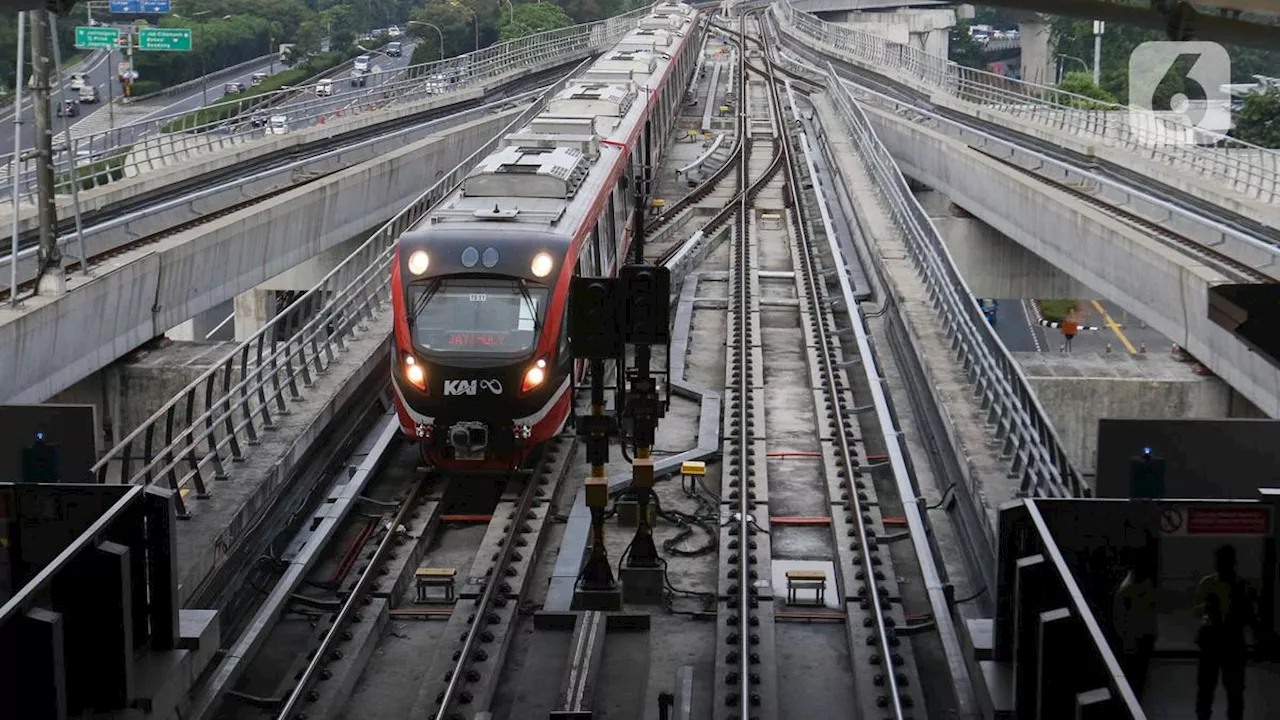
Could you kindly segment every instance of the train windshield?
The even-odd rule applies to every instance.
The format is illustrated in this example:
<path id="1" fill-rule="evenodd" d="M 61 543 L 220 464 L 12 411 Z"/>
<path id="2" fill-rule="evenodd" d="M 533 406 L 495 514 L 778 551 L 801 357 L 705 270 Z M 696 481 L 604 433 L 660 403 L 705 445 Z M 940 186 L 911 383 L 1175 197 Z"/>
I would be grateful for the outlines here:
<path id="1" fill-rule="evenodd" d="M 415 344 L 424 351 L 434 354 L 521 356 L 533 349 L 544 319 L 547 288 L 517 279 L 457 278 L 438 278 L 430 282 L 411 284 L 409 293 L 414 311 L 411 322 Z"/>

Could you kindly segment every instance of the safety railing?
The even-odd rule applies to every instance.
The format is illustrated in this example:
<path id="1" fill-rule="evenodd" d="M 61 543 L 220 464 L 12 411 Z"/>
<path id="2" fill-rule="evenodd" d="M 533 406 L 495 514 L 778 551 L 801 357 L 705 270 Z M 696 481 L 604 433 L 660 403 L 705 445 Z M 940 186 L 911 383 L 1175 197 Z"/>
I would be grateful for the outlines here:
<path id="1" fill-rule="evenodd" d="M 161 97 L 170 97 L 188 92 L 193 92 L 209 82 L 216 82 L 223 78 L 241 73 L 253 67 L 270 62 L 277 53 L 269 53 L 269 54 L 255 58 L 221 69 L 200 77 L 150 93 L 131 97 L 131 102 L 138 103 Z"/>
<path id="2" fill-rule="evenodd" d="M 1090 491 L 1068 457 L 1047 413 L 1039 402 L 1016 360 L 1012 357 L 985 318 L 926 211 L 919 204 L 889 152 L 878 139 L 865 114 L 838 77 L 833 66 L 827 64 L 828 91 L 839 109 L 846 130 L 856 143 L 896 227 L 901 232 L 912 259 L 927 288 L 958 359 L 1001 446 L 1000 455 L 1011 461 L 1011 474 L 1020 478 L 1020 496 L 1085 497 Z"/>
<path id="3" fill-rule="evenodd" d="M 350 89 L 342 79 L 335 79 L 333 96 L 298 98 L 298 87 L 205 106 L 203 113 L 186 111 L 150 117 L 142 121 L 80 137 L 55 145 L 54 171 L 59 193 L 70 193 L 72 177 L 77 175 L 83 186 L 96 187 L 202 153 L 238 145 L 264 134 L 265 118 L 252 119 L 255 113 L 287 116 L 289 130 L 309 126 L 348 110 L 377 111 L 392 103 L 402 103 L 477 85 L 555 58 L 569 58 L 574 53 L 604 48 L 617 42 L 650 10 L 646 7 L 610 19 L 544 32 L 491 46 L 466 55 L 392 70 L 364 88 Z M 33 203 L 38 194 L 35 158 L 20 160 L 17 176 L 20 194 Z M 0 197 L 11 193 L 13 153 L 0 155 Z"/>
<path id="4" fill-rule="evenodd" d="M 562 79 L 516 116 L 505 128 L 392 218 L 314 286 L 181 391 L 104 456 L 92 469 L 101 483 L 162 484 L 176 491 L 191 484 L 197 498 L 208 495 L 207 477 L 227 478 L 228 463 L 244 459 L 248 448 L 276 427 L 276 422 L 316 379 L 333 367 L 350 341 L 371 329 L 390 298 L 390 273 L 398 238 L 458 186 L 475 163 L 497 148 L 503 136 L 528 123 L 567 82 Z M 174 495 L 180 517 L 191 517 L 180 491 Z"/>
<path id="5" fill-rule="evenodd" d="M 1113 148 L 1210 179 L 1216 185 L 1264 203 L 1280 202 L 1280 154 L 1215 132 L 1192 127 L 1180 114 L 1164 114 L 1138 108 L 1106 103 L 1050 87 L 1008 78 L 958 65 L 943 58 L 879 36 L 824 21 L 795 8 L 788 0 L 779 0 L 770 7 L 778 22 L 840 56 L 910 86 L 948 94 L 987 113 L 1008 116 L 1062 134 L 1075 136 L 1103 149 Z"/>

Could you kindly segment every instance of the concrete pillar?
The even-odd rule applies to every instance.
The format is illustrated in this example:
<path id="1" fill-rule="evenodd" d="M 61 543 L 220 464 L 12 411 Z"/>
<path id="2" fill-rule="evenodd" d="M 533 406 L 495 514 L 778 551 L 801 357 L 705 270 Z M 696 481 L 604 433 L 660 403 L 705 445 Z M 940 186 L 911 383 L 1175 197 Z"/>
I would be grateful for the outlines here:
<path id="1" fill-rule="evenodd" d="M 985 298 L 1024 298 L 1065 297 L 1083 299 L 1100 298 L 1097 293 L 1011 239 L 956 205 L 944 194 L 932 189 L 914 193 L 942 237 L 962 276 L 975 296 Z"/>
<path id="2" fill-rule="evenodd" d="M 235 341 L 242 341 L 252 336 L 265 325 L 268 320 L 274 316 L 274 292 L 255 288 L 239 295 L 234 300 L 234 313 Z"/>
<path id="3" fill-rule="evenodd" d="M 1054 85 L 1054 55 L 1055 51 L 1051 40 L 1050 27 L 1039 15 L 1026 17 L 1019 24 L 1019 29 L 1021 44 L 1021 79 L 1027 82 L 1045 85 Z"/>

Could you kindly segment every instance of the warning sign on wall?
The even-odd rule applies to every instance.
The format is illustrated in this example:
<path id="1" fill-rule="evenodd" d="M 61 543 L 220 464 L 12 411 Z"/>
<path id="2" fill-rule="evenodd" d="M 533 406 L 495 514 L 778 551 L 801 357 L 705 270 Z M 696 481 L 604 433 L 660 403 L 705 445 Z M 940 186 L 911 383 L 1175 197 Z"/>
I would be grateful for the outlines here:
<path id="1" fill-rule="evenodd" d="M 1182 536 L 1268 536 L 1272 531 L 1271 508 L 1265 505 L 1249 505 L 1220 506 L 1167 506 L 1161 509 L 1160 526 L 1162 534 Z"/>
<path id="2" fill-rule="evenodd" d="M 1187 535 L 1231 535 L 1264 536 L 1270 534 L 1270 507 L 1212 508 L 1192 508 L 1187 509 Z"/>

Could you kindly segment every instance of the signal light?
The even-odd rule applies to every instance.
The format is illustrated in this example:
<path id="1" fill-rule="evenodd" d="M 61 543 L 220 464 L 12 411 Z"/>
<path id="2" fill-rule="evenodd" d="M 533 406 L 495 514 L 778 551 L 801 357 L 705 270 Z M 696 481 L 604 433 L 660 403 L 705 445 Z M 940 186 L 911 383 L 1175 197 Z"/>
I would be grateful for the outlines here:
<path id="1" fill-rule="evenodd" d="M 617 299 L 614 279 L 598 277 L 573 277 L 570 289 L 569 321 L 570 339 L 573 357 L 583 359 L 611 359 L 620 356 L 623 350 L 622 336 L 618 329 Z"/>
<path id="2" fill-rule="evenodd" d="M 669 303 L 670 273 L 668 268 L 644 265 L 628 265 L 619 270 L 619 283 L 622 289 L 620 303 L 625 312 L 624 339 L 627 344 L 652 345 L 666 345 L 669 341 Z"/>
<path id="3" fill-rule="evenodd" d="M 404 371 L 405 378 L 413 385 L 420 390 L 426 390 L 425 375 L 425 371 L 423 367 L 417 363 L 415 358 L 411 355 L 405 354 L 404 361 L 405 366 Z"/>
<path id="4" fill-rule="evenodd" d="M 540 359 L 525 373 L 522 385 L 521 392 L 526 393 L 536 388 L 542 384 L 546 377 L 546 359 Z"/>

